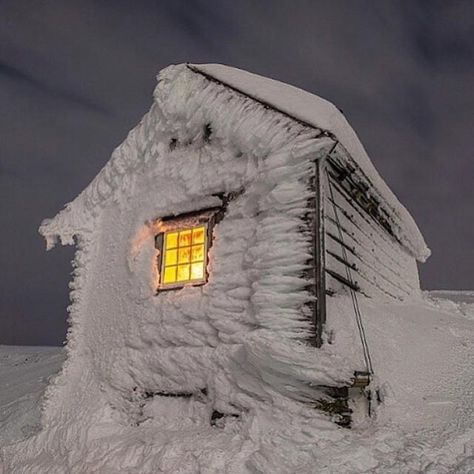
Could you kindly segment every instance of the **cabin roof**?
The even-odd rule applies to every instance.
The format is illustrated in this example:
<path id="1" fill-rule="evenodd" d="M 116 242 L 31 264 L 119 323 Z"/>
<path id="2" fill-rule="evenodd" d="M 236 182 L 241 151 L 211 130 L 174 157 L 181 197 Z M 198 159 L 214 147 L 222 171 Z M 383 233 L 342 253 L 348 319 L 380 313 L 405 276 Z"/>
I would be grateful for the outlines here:
<path id="1" fill-rule="evenodd" d="M 288 84 L 229 66 L 218 64 L 189 64 L 190 68 L 233 88 L 246 95 L 278 110 L 295 119 L 313 127 L 330 132 L 336 137 L 351 155 L 363 167 L 372 166 L 362 144 L 340 110 L 330 102 L 318 96 Z"/>
<path id="2" fill-rule="evenodd" d="M 335 137 L 359 166 L 377 190 L 398 215 L 405 229 L 405 233 L 418 260 L 425 261 L 431 253 L 425 242 L 421 233 L 413 218 L 381 177 L 373 165 L 357 135 L 340 110 L 330 102 L 318 96 L 291 85 L 229 66 L 218 64 L 188 64 L 191 69 L 232 88 L 241 93 L 281 112 L 296 120 L 305 124 L 328 132 Z"/>
<path id="3" fill-rule="evenodd" d="M 204 77 L 227 88 L 241 94 L 285 115 L 296 122 L 325 132 L 338 141 L 360 168 L 380 195 L 396 215 L 402 229 L 404 246 L 420 261 L 424 261 L 430 253 L 418 228 L 410 214 L 398 200 L 375 169 L 356 134 L 343 115 L 333 104 L 317 96 L 290 85 L 231 67 L 217 64 L 189 64 L 169 67 L 160 72 L 160 81 L 155 92 L 155 109 L 170 108 L 174 112 L 174 106 L 167 103 L 166 94 L 181 94 L 182 90 L 167 86 L 179 80 L 187 70 L 187 75 Z M 100 203 L 105 201 L 110 194 L 111 182 L 115 174 L 133 173 L 137 154 L 136 148 L 141 146 L 144 134 L 148 133 L 147 114 L 142 121 L 113 153 L 112 158 L 84 191 L 53 219 L 45 219 L 39 230 L 48 239 L 48 248 L 52 247 L 59 236 L 63 243 L 73 243 L 73 235 L 82 234 L 80 230 L 90 226 L 91 216 L 98 213 L 93 209 Z M 184 115 L 182 110 L 181 115 L 172 113 L 162 117 L 165 122 L 179 120 Z M 202 82 L 192 80 L 187 87 L 201 87 Z M 185 100 L 183 107 L 190 107 Z M 213 102 L 206 105 L 212 109 Z M 185 82 L 190 80 L 186 75 Z"/>

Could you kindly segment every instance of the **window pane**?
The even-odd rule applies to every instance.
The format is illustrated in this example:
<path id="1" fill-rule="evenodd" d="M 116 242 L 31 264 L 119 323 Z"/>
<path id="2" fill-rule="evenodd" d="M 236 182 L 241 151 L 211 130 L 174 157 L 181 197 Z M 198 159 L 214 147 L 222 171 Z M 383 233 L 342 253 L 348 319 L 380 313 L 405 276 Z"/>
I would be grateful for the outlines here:
<path id="1" fill-rule="evenodd" d="M 186 230 L 179 232 L 179 245 L 180 247 L 185 246 L 190 246 L 191 244 L 191 230 Z"/>
<path id="2" fill-rule="evenodd" d="M 165 265 L 167 266 L 171 265 L 175 265 L 178 263 L 177 260 L 177 250 L 175 249 L 173 250 L 166 250 L 165 257 Z"/>
<path id="3" fill-rule="evenodd" d="M 163 282 L 166 283 L 174 283 L 176 280 L 176 271 L 177 267 L 175 266 L 171 266 L 173 267 L 169 267 L 165 268 L 164 274 L 164 278 Z"/>
<path id="4" fill-rule="evenodd" d="M 191 247 L 184 247 L 186 248 L 181 248 L 179 249 L 178 258 L 179 263 L 189 263 L 190 261 L 191 251 Z"/>
<path id="5" fill-rule="evenodd" d="M 178 268 L 177 277 L 177 281 L 185 281 L 190 279 L 189 275 L 190 273 L 190 265 L 188 264 L 184 265 L 179 265 Z"/>
<path id="6" fill-rule="evenodd" d="M 161 285 L 166 286 L 168 285 L 173 288 L 185 286 L 189 282 L 197 284 L 206 280 L 206 273 L 207 231 L 207 225 L 201 225 L 185 229 L 165 232 L 164 239 L 164 254 L 163 267 L 161 273 Z"/>
<path id="7" fill-rule="evenodd" d="M 195 280 L 198 279 L 203 279 L 204 275 L 204 265 L 203 261 L 198 263 L 193 263 L 191 266 L 191 279 Z"/>
<path id="8" fill-rule="evenodd" d="M 202 245 L 196 245 L 192 247 L 191 260 L 193 262 L 201 261 L 204 260 L 204 244 L 200 244 Z"/>
<path id="9" fill-rule="evenodd" d="M 200 244 L 205 242 L 205 227 L 199 227 L 193 229 L 193 244 Z"/>
<path id="10" fill-rule="evenodd" d="M 166 233 L 166 248 L 176 248 L 178 245 L 178 232 L 169 232 L 171 233 Z"/>

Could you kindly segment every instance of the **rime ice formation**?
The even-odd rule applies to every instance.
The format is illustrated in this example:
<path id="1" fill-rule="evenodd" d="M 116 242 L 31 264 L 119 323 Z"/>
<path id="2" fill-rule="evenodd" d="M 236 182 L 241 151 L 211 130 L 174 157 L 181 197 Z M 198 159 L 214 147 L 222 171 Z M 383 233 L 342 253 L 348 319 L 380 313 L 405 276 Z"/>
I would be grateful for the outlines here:
<path id="1" fill-rule="evenodd" d="M 313 329 L 303 310 L 312 298 L 305 273 L 311 256 L 312 236 L 305 230 L 304 217 L 312 190 L 307 187 L 316 159 L 326 156 L 337 138 L 371 179 L 397 218 L 395 230 L 406 251 L 421 260 L 430 254 L 412 218 L 381 181 L 348 123 L 328 102 L 312 96 L 312 110 L 297 105 L 308 97 L 294 88 L 221 66 L 177 66 L 166 68 L 160 74 L 152 107 L 89 186 L 56 217 L 43 223 L 40 229 L 51 248 L 59 238 L 63 244 L 76 244 L 66 361 L 61 373 L 48 388 L 43 415 L 43 430 L 30 440 L 5 448 L 2 454 L 5 467 L 16 473 L 166 472 L 199 473 L 315 473 L 315 462 L 321 472 L 333 472 L 325 452 L 357 452 L 358 441 L 369 444 L 361 433 L 351 433 L 336 426 L 327 416 L 314 409 L 314 400 L 321 396 L 319 387 L 347 385 L 362 362 L 347 297 L 331 299 L 338 317 L 328 323 L 334 340 L 317 350 L 305 342 Z M 154 221 L 158 218 L 221 205 L 218 193 L 242 193 L 228 205 L 225 217 L 215 228 L 209 256 L 209 282 L 205 285 L 156 294 L 157 274 Z M 364 303 L 373 324 L 372 336 L 378 337 L 378 321 L 398 318 L 403 311 L 378 308 L 369 300 Z M 340 461 L 347 473 L 380 465 L 381 452 L 356 459 Z M 308 123 L 299 122 L 197 72 L 215 76 L 230 85 Z M 209 123 L 212 131 L 210 141 L 204 135 Z M 391 375 L 383 371 L 381 385 Z M 425 317 L 419 327 L 430 327 Z"/>
<path id="2" fill-rule="evenodd" d="M 205 64 L 203 65 L 192 65 L 191 67 L 258 100 L 268 104 L 298 120 L 334 135 L 359 165 L 383 197 L 384 202 L 389 202 L 394 212 L 403 222 L 402 239 L 406 246 L 418 260 L 425 261 L 431 253 L 412 217 L 388 187 L 372 164 L 362 144 L 342 113 L 331 103 L 320 97 L 290 85 L 231 67 L 218 64 Z"/>

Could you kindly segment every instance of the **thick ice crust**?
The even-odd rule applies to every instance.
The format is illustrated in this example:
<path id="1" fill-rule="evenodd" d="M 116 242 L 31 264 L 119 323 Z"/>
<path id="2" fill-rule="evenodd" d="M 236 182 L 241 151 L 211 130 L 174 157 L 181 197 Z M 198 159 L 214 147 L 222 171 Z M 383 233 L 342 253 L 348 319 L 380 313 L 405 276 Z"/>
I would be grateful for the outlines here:
<path id="1" fill-rule="evenodd" d="M 112 159 L 85 191 L 55 219 L 44 224 L 41 232 L 52 240 L 58 235 L 66 244 L 75 237 L 80 245 L 75 260 L 67 360 L 62 373 L 48 389 L 44 415 L 45 431 L 25 445 L 22 457 L 40 473 L 43 459 L 48 459 L 49 472 L 61 472 L 67 462 L 67 472 L 79 472 L 86 452 L 92 466 L 99 454 L 92 445 L 102 445 L 101 454 L 109 450 L 102 434 L 112 430 L 135 439 L 147 433 L 156 440 L 169 436 L 171 445 L 162 452 L 162 467 L 178 452 L 183 456 L 196 456 L 197 451 L 211 451 L 193 465 L 204 465 L 209 458 L 216 467 L 216 456 L 232 453 L 238 473 L 253 450 L 251 438 L 265 438 L 271 445 L 275 440 L 263 432 L 270 419 L 282 419 L 281 445 L 293 437 L 306 437 L 299 429 L 306 423 L 329 429 L 337 437 L 335 426 L 312 406 L 321 395 L 319 387 L 348 384 L 360 360 L 344 360 L 330 344 L 318 352 L 307 342 L 312 334 L 310 303 L 312 235 L 308 228 L 308 204 L 313 195 L 314 161 L 326 154 L 335 141 L 314 129 L 305 127 L 180 65 L 162 71 L 152 108 L 113 155 Z M 160 218 L 221 205 L 220 193 L 239 194 L 228 206 L 224 217 L 214 228 L 213 243 L 209 253 L 209 282 L 204 286 L 156 293 L 158 280 L 154 222 Z M 213 413 L 224 414 L 217 427 L 211 424 Z M 57 458 L 57 453 L 71 453 L 67 460 Z M 190 436 L 195 444 L 189 450 Z"/>

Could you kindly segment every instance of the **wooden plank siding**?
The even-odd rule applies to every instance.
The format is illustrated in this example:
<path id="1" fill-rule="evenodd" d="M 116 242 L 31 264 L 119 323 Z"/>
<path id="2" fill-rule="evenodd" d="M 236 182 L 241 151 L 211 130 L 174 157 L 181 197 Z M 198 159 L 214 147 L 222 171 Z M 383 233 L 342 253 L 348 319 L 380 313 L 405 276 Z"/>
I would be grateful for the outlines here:
<path id="1" fill-rule="evenodd" d="M 391 298 L 402 299 L 419 291 L 418 275 L 415 258 L 403 247 L 394 231 L 395 225 L 387 206 L 377 198 L 375 192 L 371 193 L 371 184 L 359 170 L 355 163 L 348 161 L 346 151 L 337 146 L 324 162 L 324 176 L 319 183 L 323 188 L 325 214 L 324 218 L 325 240 L 325 269 L 327 284 L 326 289 L 329 294 L 338 293 L 351 286 L 361 293 L 371 297 L 380 296 Z"/>

